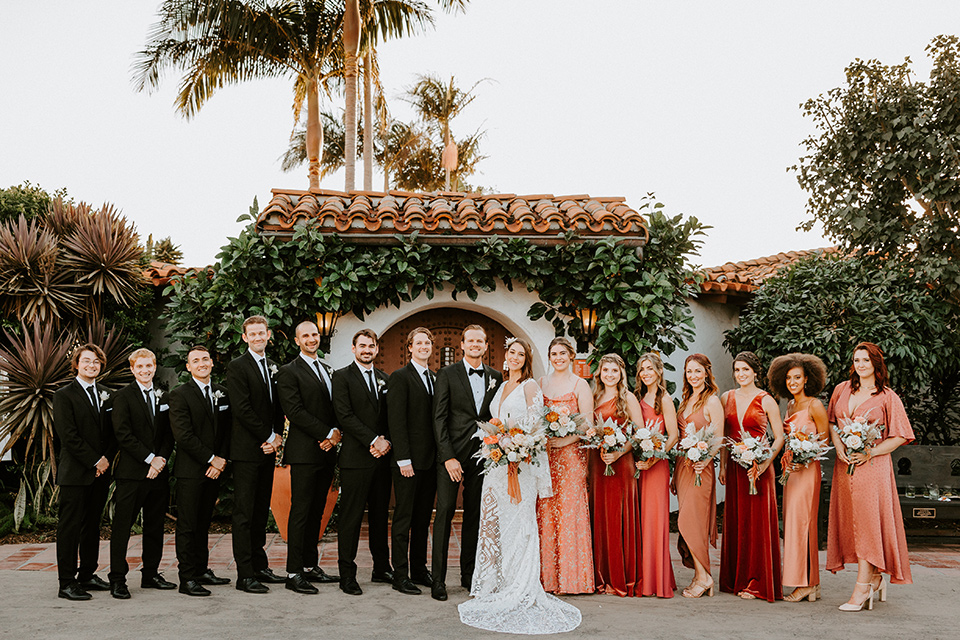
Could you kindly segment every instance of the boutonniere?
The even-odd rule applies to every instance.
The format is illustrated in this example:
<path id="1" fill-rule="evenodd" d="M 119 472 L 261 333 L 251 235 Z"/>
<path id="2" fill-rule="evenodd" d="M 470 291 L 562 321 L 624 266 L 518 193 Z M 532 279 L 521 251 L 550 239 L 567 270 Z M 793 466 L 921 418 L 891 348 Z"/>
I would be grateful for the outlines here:
<path id="1" fill-rule="evenodd" d="M 212 395 L 212 397 L 215 401 L 219 400 L 224 396 L 223 392 L 219 390 L 215 390 Z"/>
<path id="2" fill-rule="evenodd" d="M 271 378 L 276 376 L 278 372 L 278 368 L 276 364 L 271 364 L 269 369 L 271 374 Z"/>
<path id="3" fill-rule="evenodd" d="M 385 390 L 386 385 L 386 381 L 381 378 L 377 378 L 378 390 L 383 393 L 386 389 Z"/>
<path id="4" fill-rule="evenodd" d="M 488 385 L 487 390 L 488 392 L 492 390 L 496 387 L 496 381 L 493 379 L 491 379 Z"/>
<path id="5" fill-rule="evenodd" d="M 101 391 L 99 395 L 100 400 L 101 404 L 106 402 L 110 397 L 110 394 L 106 391 Z"/>
<path id="6" fill-rule="evenodd" d="M 158 401 L 163 397 L 164 393 L 162 389 L 157 388 L 156 387 L 154 391 L 157 401 Z"/>

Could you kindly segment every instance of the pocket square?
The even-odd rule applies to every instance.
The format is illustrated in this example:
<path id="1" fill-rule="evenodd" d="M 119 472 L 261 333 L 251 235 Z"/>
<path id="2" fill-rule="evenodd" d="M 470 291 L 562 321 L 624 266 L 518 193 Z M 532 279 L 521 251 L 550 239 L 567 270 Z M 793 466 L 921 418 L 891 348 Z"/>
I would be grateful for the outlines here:
<path id="1" fill-rule="evenodd" d="M 161 412 L 169 410 L 169 405 L 166 404 L 162 404 L 158 406 L 158 411 Z"/>
<path id="2" fill-rule="evenodd" d="M 228 409 L 229 407 L 229 405 L 222 405 L 218 407 L 219 412 L 220 411 L 224 411 Z"/>

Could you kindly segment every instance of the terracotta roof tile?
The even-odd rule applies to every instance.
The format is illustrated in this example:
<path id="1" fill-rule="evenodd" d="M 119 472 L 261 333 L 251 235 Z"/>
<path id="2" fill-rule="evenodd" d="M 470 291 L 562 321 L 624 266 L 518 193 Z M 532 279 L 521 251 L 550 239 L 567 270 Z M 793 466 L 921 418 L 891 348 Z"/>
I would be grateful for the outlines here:
<path id="1" fill-rule="evenodd" d="M 780 269 L 807 257 L 826 254 L 830 255 L 839 254 L 839 248 L 834 246 L 820 249 L 783 252 L 774 255 L 737 262 L 729 262 L 719 266 L 701 269 L 705 278 L 700 287 L 704 293 L 745 295 L 753 292 Z"/>
<path id="2" fill-rule="evenodd" d="M 182 267 L 167 263 L 156 261 L 151 261 L 150 265 L 142 271 L 144 276 L 155 287 L 165 287 L 170 281 L 174 277 L 201 270 L 193 267 Z M 210 270 L 210 266 L 205 269 Z"/>
<path id="3" fill-rule="evenodd" d="M 585 195 L 555 196 L 551 194 L 518 195 L 510 193 L 499 194 L 449 193 L 421 194 L 399 191 L 384 193 L 354 191 L 347 193 L 329 190 L 278 190 L 273 190 L 273 198 L 258 216 L 256 227 L 259 232 L 276 235 L 288 235 L 297 227 L 312 222 L 322 231 L 347 235 L 391 234 L 418 231 L 425 237 L 441 235 L 482 236 L 490 235 L 555 236 L 572 230 L 585 237 L 617 236 L 642 245 L 649 239 L 646 222 L 641 214 L 626 204 L 623 197 L 592 197 Z"/>

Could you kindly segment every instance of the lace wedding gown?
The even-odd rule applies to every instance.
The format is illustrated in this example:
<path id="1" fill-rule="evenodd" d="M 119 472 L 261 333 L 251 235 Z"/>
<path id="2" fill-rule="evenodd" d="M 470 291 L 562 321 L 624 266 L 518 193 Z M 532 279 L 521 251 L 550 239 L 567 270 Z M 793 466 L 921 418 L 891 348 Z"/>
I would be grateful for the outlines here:
<path id="1" fill-rule="evenodd" d="M 507 492 L 507 466 L 499 466 L 484 476 L 481 504 L 481 521 L 471 600 L 458 605 L 460 617 L 463 624 L 490 631 L 520 634 L 546 634 L 570 631 L 578 627 L 581 621 L 581 613 L 577 608 L 545 592 L 540 584 L 540 555 L 536 508 L 537 497 L 550 497 L 552 493 L 549 467 L 543 454 L 539 465 L 520 463 L 518 478 L 521 490 L 520 504 L 513 504 Z M 503 421 L 522 419 L 527 413 L 524 388 L 537 382 L 529 380 L 501 401 L 502 385 L 491 402 L 491 411 Z M 543 396 L 538 386 L 532 409 L 543 405 Z"/>

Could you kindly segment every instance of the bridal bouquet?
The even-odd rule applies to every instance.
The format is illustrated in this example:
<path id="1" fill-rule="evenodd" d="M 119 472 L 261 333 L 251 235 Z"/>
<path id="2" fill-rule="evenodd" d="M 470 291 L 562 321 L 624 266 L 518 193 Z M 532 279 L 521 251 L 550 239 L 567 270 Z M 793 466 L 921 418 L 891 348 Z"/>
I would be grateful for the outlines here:
<path id="1" fill-rule="evenodd" d="M 541 416 L 546 435 L 550 438 L 560 438 L 572 435 L 582 436 L 582 427 L 585 421 L 579 413 L 571 413 L 566 406 L 554 407 L 543 406 Z"/>
<path id="2" fill-rule="evenodd" d="M 786 436 L 781 462 L 783 467 L 783 472 L 778 481 L 781 485 L 785 485 L 790 473 L 788 465 L 793 464 L 805 466 L 814 461 L 826 459 L 826 453 L 833 448 L 828 445 L 825 438 L 819 433 L 809 434 L 802 431 L 794 431 L 790 429 Z M 788 420 L 787 425 L 791 425 Z"/>
<path id="3" fill-rule="evenodd" d="M 631 444 L 633 448 L 634 457 L 638 464 L 651 459 L 665 459 L 669 457 L 665 449 L 666 439 L 665 435 L 661 433 L 662 420 L 647 420 L 645 426 L 634 428 L 632 435 Z M 633 475 L 639 479 L 641 471 L 638 467 Z"/>
<path id="4" fill-rule="evenodd" d="M 879 421 L 868 422 L 866 414 L 853 419 L 847 418 L 840 418 L 840 424 L 833 426 L 848 453 L 862 453 L 872 447 L 874 443 L 882 437 L 882 425 L 878 425 Z M 847 475 L 853 475 L 856 467 L 855 463 L 848 463 Z"/>
<path id="5" fill-rule="evenodd" d="M 484 474 L 499 466 L 507 465 L 508 469 L 508 493 L 513 503 L 519 503 L 521 498 L 518 476 L 520 462 L 539 464 L 539 456 L 546 451 L 546 435 L 539 421 L 529 419 L 517 421 L 509 420 L 505 423 L 495 417 L 488 422 L 479 422 L 477 436 L 483 442 L 476 456 L 484 460 Z"/>
<path id="6" fill-rule="evenodd" d="M 711 460 L 718 452 L 722 444 L 722 440 L 711 427 L 704 427 L 697 431 L 686 435 L 678 443 L 679 452 L 678 457 L 684 458 L 694 464 Z M 700 472 L 696 472 L 694 486 L 700 487 L 702 483 Z"/>
<path id="7" fill-rule="evenodd" d="M 611 453 L 621 450 L 629 441 L 633 433 L 633 423 L 627 422 L 621 425 L 611 418 L 608 418 L 599 424 L 589 427 L 581 438 L 586 443 L 580 448 L 595 448 L 604 453 Z M 609 463 L 604 470 L 604 476 L 613 476 L 615 472 Z"/>
<path id="8" fill-rule="evenodd" d="M 758 495 L 755 482 L 759 464 L 770 458 L 772 454 L 771 446 L 765 437 L 758 438 L 747 436 L 738 442 L 728 438 L 726 442 L 733 460 L 742 467 L 748 470 L 749 488 L 748 495 Z"/>

